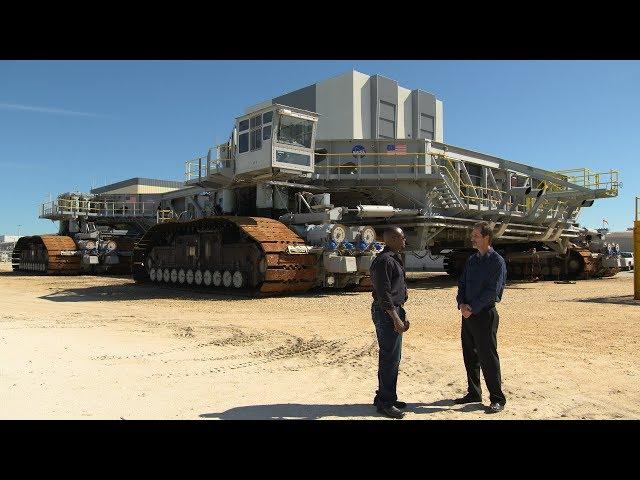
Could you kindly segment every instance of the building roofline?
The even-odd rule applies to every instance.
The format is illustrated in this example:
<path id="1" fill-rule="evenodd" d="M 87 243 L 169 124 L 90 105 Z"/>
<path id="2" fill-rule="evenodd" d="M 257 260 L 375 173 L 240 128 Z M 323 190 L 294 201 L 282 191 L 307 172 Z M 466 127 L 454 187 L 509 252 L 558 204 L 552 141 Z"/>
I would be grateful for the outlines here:
<path id="1" fill-rule="evenodd" d="M 169 180 L 164 180 L 141 177 L 136 177 L 124 180 L 96 188 L 90 190 L 90 193 L 95 194 L 105 193 L 109 191 L 134 185 L 139 185 L 163 187 L 174 188 L 178 189 L 184 187 L 184 182 Z"/>

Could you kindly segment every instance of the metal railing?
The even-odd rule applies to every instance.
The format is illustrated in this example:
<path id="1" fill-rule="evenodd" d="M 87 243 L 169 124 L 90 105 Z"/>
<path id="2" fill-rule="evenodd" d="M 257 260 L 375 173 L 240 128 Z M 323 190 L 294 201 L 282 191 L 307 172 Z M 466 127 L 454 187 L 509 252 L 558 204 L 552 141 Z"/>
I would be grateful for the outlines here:
<path id="1" fill-rule="evenodd" d="M 201 156 L 191 160 L 185 161 L 185 177 L 186 181 L 205 178 L 210 175 L 221 174 L 223 169 L 232 167 L 231 149 L 227 143 L 218 144 L 215 148 L 210 149 L 210 153 L 216 151 L 216 158 L 209 158 L 209 155 Z"/>
<path id="2" fill-rule="evenodd" d="M 501 207 L 526 214 L 532 211 L 536 202 L 536 197 L 516 198 L 506 190 L 481 184 L 469 183 L 463 179 L 459 167 L 464 161 L 441 154 L 384 152 L 371 152 L 366 160 L 352 152 L 328 153 L 316 154 L 316 163 L 315 172 L 322 177 L 335 180 L 348 179 L 358 180 L 378 175 L 384 175 L 392 178 L 409 177 L 413 175 L 417 178 L 419 174 L 439 174 L 448 178 L 456 195 L 467 203 L 490 209 Z M 571 183 L 579 187 L 602 191 L 611 196 L 617 195 L 619 186 L 618 171 L 614 170 L 599 173 L 584 168 L 554 172 L 548 172 L 548 176 L 557 177 L 559 181 Z M 536 186 L 540 189 L 544 188 L 549 192 L 569 191 L 570 187 L 547 179 Z M 538 206 L 538 211 L 549 209 L 550 214 L 557 214 L 563 203 L 556 199 L 552 202 L 542 199 Z"/>
<path id="3" fill-rule="evenodd" d="M 431 161 L 428 154 L 420 153 L 374 152 L 368 153 L 366 159 L 352 152 L 343 153 L 315 153 L 315 173 L 328 179 L 354 179 L 366 178 L 372 175 L 391 175 L 395 177 L 404 175 L 415 176 L 422 174 L 430 174 Z M 392 158 L 394 162 L 381 163 L 376 157 Z"/>
<path id="4" fill-rule="evenodd" d="M 185 162 L 185 177 L 186 181 L 205 178 L 210 175 L 222 174 L 223 169 L 231 167 L 231 159 L 222 159 L 218 158 L 209 160 L 206 156 L 190 160 Z"/>
<path id="5" fill-rule="evenodd" d="M 44 203 L 40 206 L 39 217 L 44 218 L 63 215 L 97 216 L 108 217 L 156 217 L 158 202 L 108 202 L 74 199 L 62 199 L 64 198 Z"/>
<path id="6" fill-rule="evenodd" d="M 595 190 L 602 190 L 614 196 L 618 195 L 619 185 L 619 171 L 613 169 L 606 172 L 594 172 L 588 168 L 577 168 L 579 169 L 566 170 L 555 172 L 557 173 L 567 175 L 567 181 L 576 185 Z"/>
<path id="7" fill-rule="evenodd" d="M 185 164 L 185 178 L 187 181 L 201 178 L 207 176 L 207 156 L 203 157 L 199 157 L 195 159 L 186 161 Z"/>
<path id="8" fill-rule="evenodd" d="M 156 217 L 156 219 L 157 223 L 161 223 L 173 220 L 175 217 L 173 210 L 165 209 L 161 210 L 157 210 Z"/>
<path id="9" fill-rule="evenodd" d="M 529 203 L 522 203 L 512 202 L 504 197 L 511 197 L 507 191 L 477 184 L 471 184 L 464 181 L 459 173 L 455 163 L 460 161 L 443 155 L 434 156 L 432 166 L 442 173 L 446 174 L 458 188 L 457 195 L 469 203 L 475 204 L 489 208 L 497 208 L 500 204 L 510 209 L 525 212 L 531 207 Z M 443 164 L 436 163 L 439 159 Z M 477 195 L 470 193 L 475 191 Z"/>

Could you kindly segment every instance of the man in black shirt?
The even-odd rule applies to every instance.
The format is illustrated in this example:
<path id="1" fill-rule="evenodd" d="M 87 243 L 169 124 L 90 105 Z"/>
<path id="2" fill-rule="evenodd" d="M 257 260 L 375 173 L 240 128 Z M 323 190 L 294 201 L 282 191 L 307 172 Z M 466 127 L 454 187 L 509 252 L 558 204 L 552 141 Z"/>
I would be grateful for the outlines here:
<path id="1" fill-rule="evenodd" d="M 378 378 L 379 386 L 374 399 L 374 404 L 379 412 L 393 418 L 401 418 L 405 415 L 400 409 L 406 408 L 406 403 L 398 400 L 396 389 L 398 373 L 401 356 L 402 333 L 408 330 L 409 326 L 403 306 L 407 299 L 407 293 L 404 264 L 399 253 L 405 248 L 405 235 L 399 227 L 392 227 L 385 230 L 384 235 L 385 248 L 375 259 L 372 264 L 370 270 L 373 287 L 373 302 L 371 310 L 379 346 Z"/>
<path id="2" fill-rule="evenodd" d="M 454 400 L 456 404 L 481 402 L 480 368 L 482 370 L 490 395 L 490 404 L 485 413 L 496 413 L 503 410 L 506 400 L 501 388 L 501 379 L 499 357 L 497 351 L 497 333 L 499 318 L 495 305 L 501 300 L 506 280 L 506 265 L 504 260 L 491 246 L 493 232 L 486 222 L 475 224 L 471 237 L 471 243 L 479 251 L 469 257 L 458 283 L 457 303 L 462 315 L 461 335 L 463 355 L 468 381 L 468 393 L 464 397 Z"/>

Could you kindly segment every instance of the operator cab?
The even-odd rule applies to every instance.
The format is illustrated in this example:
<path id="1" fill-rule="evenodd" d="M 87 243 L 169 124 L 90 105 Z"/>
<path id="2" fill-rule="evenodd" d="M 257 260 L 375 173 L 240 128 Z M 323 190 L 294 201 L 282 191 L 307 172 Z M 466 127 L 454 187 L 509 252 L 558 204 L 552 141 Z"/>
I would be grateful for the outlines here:
<path id="1" fill-rule="evenodd" d="M 237 179 L 246 180 L 269 177 L 282 179 L 300 177 L 310 177 L 314 170 L 314 158 L 315 138 L 318 114 L 304 110 L 277 104 L 273 104 L 251 112 L 237 118 L 234 131 L 235 157 L 235 174 Z"/>

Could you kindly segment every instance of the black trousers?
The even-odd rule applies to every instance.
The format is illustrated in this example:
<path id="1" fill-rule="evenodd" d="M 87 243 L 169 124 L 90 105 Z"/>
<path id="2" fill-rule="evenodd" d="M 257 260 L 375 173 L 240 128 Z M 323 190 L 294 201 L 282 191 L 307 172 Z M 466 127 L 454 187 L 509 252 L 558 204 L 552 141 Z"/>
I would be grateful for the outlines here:
<path id="1" fill-rule="evenodd" d="M 400 362 L 401 358 L 402 336 L 394 330 L 394 323 L 390 316 L 376 303 L 371 306 L 372 319 L 375 326 L 379 349 L 378 374 L 378 389 L 374 401 L 386 407 L 390 407 L 398 399 L 396 388 Z M 399 317 L 404 321 L 406 317 L 406 311 L 401 307 L 396 307 Z"/>
<path id="2" fill-rule="evenodd" d="M 497 351 L 497 332 L 499 321 L 498 310 L 494 307 L 472 315 L 467 319 L 463 318 L 461 332 L 462 348 L 468 383 L 468 391 L 470 395 L 481 398 L 480 368 L 481 369 L 490 395 L 490 401 L 505 404 L 506 400 L 501 388 L 501 378 L 499 358 Z"/>

